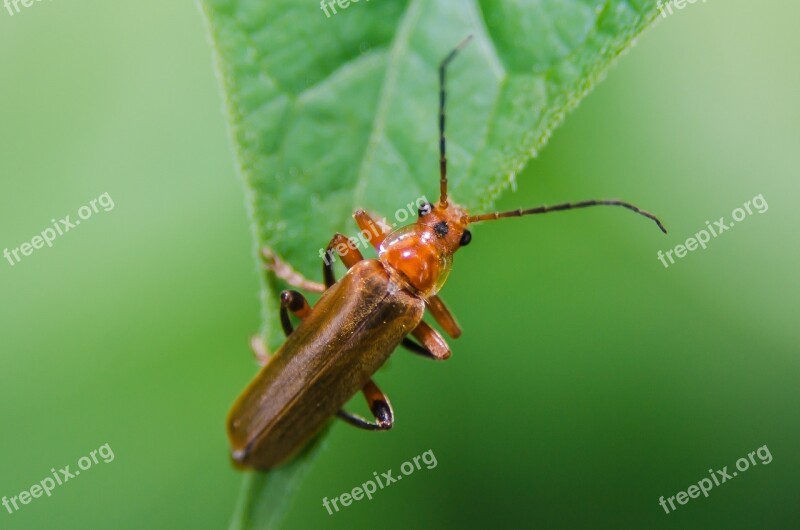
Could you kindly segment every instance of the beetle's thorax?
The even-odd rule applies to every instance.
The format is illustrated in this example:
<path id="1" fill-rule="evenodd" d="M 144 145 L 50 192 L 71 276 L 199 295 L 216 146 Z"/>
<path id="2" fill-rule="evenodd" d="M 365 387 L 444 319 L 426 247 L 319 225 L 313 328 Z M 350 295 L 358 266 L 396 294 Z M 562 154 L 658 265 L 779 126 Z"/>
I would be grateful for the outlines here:
<path id="1" fill-rule="evenodd" d="M 390 270 L 397 280 L 406 284 L 411 291 L 424 298 L 436 294 L 445 282 L 450 271 L 454 252 L 459 248 L 459 244 L 466 225 L 466 212 L 460 207 L 451 203 L 446 206 L 438 205 L 426 205 L 420 209 L 420 217 L 415 223 L 395 230 L 384 239 L 378 251 L 379 258 Z"/>

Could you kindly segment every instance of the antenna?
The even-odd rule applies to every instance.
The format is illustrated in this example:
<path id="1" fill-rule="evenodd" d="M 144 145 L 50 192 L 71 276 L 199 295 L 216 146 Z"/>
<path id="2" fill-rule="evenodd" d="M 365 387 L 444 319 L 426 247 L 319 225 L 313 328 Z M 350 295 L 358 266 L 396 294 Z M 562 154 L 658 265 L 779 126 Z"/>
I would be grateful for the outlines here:
<path id="1" fill-rule="evenodd" d="M 439 139 L 440 161 L 440 196 L 439 205 L 446 208 L 448 204 L 447 189 L 447 167 L 446 150 L 445 127 L 445 115 L 446 93 L 445 89 L 446 81 L 446 69 L 449 64 L 456 56 L 468 43 L 472 39 L 472 35 L 469 35 L 448 54 L 440 64 L 439 69 L 440 96 L 439 107 Z"/>
<path id="2" fill-rule="evenodd" d="M 666 234 L 667 230 L 659 219 L 653 214 L 643 210 L 632 204 L 618 200 L 588 200 L 574 203 L 566 203 L 550 206 L 545 205 L 525 210 L 520 209 L 516 210 L 483 214 L 468 216 L 468 223 L 511 217 L 518 217 L 539 214 L 596 206 L 616 206 L 623 207 L 654 221 L 662 232 Z"/>

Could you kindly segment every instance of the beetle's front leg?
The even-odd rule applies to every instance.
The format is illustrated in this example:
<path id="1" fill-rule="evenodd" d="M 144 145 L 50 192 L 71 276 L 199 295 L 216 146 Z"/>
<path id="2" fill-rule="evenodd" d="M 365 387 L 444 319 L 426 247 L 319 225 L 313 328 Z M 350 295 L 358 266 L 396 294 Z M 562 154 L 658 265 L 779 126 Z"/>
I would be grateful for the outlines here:
<path id="1" fill-rule="evenodd" d="M 371 379 L 364 387 L 362 391 L 369 407 L 376 421 L 373 423 L 356 414 L 350 413 L 342 409 L 336 414 L 339 418 L 356 427 L 367 430 L 387 430 L 392 428 L 393 424 L 393 412 L 387 396 L 386 396 Z"/>
<path id="2" fill-rule="evenodd" d="M 375 219 L 363 209 L 358 209 L 353 215 L 354 218 L 362 233 L 366 232 L 369 236 L 368 238 L 373 247 L 377 250 L 387 235 L 391 232 L 391 228 L 381 221 Z"/>
<path id="3" fill-rule="evenodd" d="M 333 271 L 333 262 L 332 258 L 334 249 L 348 269 L 358 262 L 364 259 L 362 255 L 353 242 L 340 233 L 336 233 L 327 248 L 323 258 L 323 274 L 326 286 L 330 288 L 336 281 Z M 352 215 L 360 229 L 368 234 L 367 238 L 376 250 L 391 230 L 384 222 L 375 219 L 364 210 L 359 209 Z"/>

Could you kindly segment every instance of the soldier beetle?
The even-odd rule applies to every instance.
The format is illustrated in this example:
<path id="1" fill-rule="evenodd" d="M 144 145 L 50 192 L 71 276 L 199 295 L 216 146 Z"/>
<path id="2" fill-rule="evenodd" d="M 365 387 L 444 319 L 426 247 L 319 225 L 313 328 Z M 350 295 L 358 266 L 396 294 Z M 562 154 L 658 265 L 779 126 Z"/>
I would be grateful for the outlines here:
<path id="1" fill-rule="evenodd" d="M 665 234 L 666 230 L 657 217 L 629 203 L 616 200 L 593 200 L 501 212 L 472 215 L 448 199 L 445 130 L 445 73 L 448 65 L 469 40 L 469 36 L 445 57 L 439 67 L 439 112 L 440 196 L 437 203 L 421 205 L 417 222 L 393 231 L 364 210 L 355 211 L 354 218 L 360 228 L 374 235 L 371 242 L 377 251 L 377 259 L 365 260 L 357 248 L 341 245 L 349 240 L 338 232 L 327 246 L 326 255 L 338 254 L 349 271 L 337 282 L 334 276 L 332 259 L 323 260 L 324 285 L 305 279 L 268 249 L 264 249 L 265 266 L 290 285 L 323 294 L 313 308 L 299 291 L 283 290 L 280 299 L 280 316 L 287 341 L 270 358 L 257 339 L 252 346 L 264 366 L 234 403 L 226 422 L 235 466 L 267 470 L 287 461 L 299 451 L 336 416 L 357 427 L 369 430 L 390 430 L 395 419 L 390 401 L 371 378 L 399 345 L 435 360 L 449 359 L 451 352 L 443 337 L 422 320 L 426 309 L 449 336 L 459 338 L 462 330 L 437 294 L 447 279 L 455 251 L 471 242 L 470 223 L 602 205 L 624 207 L 653 220 Z M 364 394 L 374 422 L 348 412 L 341 408 L 360 390 Z M 295 329 L 289 313 L 301 319 Z"/>

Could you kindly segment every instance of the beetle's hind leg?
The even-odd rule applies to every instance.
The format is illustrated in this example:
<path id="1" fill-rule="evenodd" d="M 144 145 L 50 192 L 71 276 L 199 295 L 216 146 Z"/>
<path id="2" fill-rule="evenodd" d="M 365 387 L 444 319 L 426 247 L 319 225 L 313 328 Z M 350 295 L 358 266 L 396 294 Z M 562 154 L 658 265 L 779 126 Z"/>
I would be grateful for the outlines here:
<path id="1" fill-rule="evenodd" d="M 309 280 L 291 267 L 288 263 L 284 261 L 269 247 L 263 247 L 261 253 L 264 260 L 264 268 L 271 271 L 280 279 L 292 286 L 301 289 L 311 292 L 320 293 L 324 292 L 326 288 L 324 284 Z"/>
<path id="2" fill-rule="evenodd" d="M 394 422 L 393 415 L 393 410 L 387 397 L 371 379 L 364 387 L 362 391 L 369 407 L 376 421 L 374 423 L 369 421 L 358 415 L 346 411 L 342 409 L 336 414 L 339 418 L 356 427 L 367 430 L 387 430 L 392 428 Z"/>

